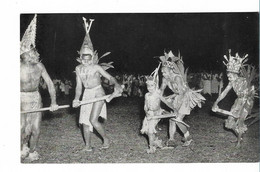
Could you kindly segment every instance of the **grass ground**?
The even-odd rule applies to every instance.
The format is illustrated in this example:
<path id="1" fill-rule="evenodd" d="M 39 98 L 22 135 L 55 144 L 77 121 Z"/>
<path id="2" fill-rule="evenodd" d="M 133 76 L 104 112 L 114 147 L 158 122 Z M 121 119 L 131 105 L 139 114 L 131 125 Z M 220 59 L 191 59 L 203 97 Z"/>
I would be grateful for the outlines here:
<path id="1" fill-rule="evenodd" d="M 80 127 L 78 124 L 78 109 L 68 109 L 60 110 L 54 113 L 45 112 L 41 126 L 41 134 L 38 147 L 38 151 L 41 157 L 39 160 L 32 163 L 181 163 L 236 162 L 259 162 L 259 121 L 250 127 L 244 136 L 244 140 L 240 149 L 235 148 L 235 144 L 230 141 L 236 139 L 235 135 L 230 131 L 225 129 L 223 124 L 226 117 L 211 112 L 211 107 L 216 97 L 207 96 L 207 101 L 201 109 L 195 108 L 190 115 L 184 119 L 186 123 L 190 125 L 190 132 L 194 140 L 193 144 L 189 147 L 181 147 L 181 140 L 182 136 L 178 133 L 176 136 L 179 146 L 174 149 L 168 150 L 158 150 L 153 154 L 147 154 L 146 149 L 148 148 L 147 137 L 139 133 L 144 116 L 143 107 L 143 98 L 118 98 L 112 101 L 108 106 L 108 120 L 103 121 L 108 136 L 111 140 L 111 147 L 107 150 L 99 150 L 102 144 L 102 142 L 95 132 L 92 135 L 92 146 L 95 147 L 93 152 L 81 152 L 80 150 L 84 148 L 84 144 Z M 164 119 L 159 124 L 160 130 L 157 135 L 165 142 L 167 139 L 168 120 Z M 231 107 L 233 100 L 228 99 L 219 106 L 227 109 Z M 65 104 L 69 103 L 69 99 L 61 99 L 58 104 Z"/>

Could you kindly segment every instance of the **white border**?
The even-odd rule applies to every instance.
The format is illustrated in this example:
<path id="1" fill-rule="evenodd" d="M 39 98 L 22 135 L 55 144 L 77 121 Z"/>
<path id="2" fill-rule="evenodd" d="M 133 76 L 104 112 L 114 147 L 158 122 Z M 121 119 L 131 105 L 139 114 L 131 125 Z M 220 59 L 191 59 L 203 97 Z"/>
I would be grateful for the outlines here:
<path id="1" fill-rule="evenodd" d="M 79 165 L 71 164 L 67 165 L 59 164 L 20 164 L 19 153 L 20 155 L 19 146 L 20 138 L 19 127 L 20 123 L 19 118 L 19 62 L 18 58 L 19 54 L 19 47 L 20 13 L 109 13 L 133 13 L 137 12 L 144 13 L 158 13 L 177 12 L 181 13 L 192 12 L 259 12 L 259 0 L 248 0 L 246 1 L 238 0 L 162 0 L 158 1 L 152 0 L 69 0 L 5 0 L 1 2 L 1 39 L 2 60 L 1 67 L 1 85 L 0 89 L 3 94 L 1 98 L 1 106 L 4 110 L 1 114 L 1 125 L 0 134 L 1 138 L 0 147 L 0 153 L 1 171 L 60 171 L 91 170 L 97 171 L 102 170 L 124 171 L 143 170 L 161 171 L 165 170 L 201 172 L 218 171 L 251 171 L 259 171 L 259 163 L 243 163 L 207 164 L 205 163 L 201 164 L 197 163 L 189 164 L 77 164 Z"/>

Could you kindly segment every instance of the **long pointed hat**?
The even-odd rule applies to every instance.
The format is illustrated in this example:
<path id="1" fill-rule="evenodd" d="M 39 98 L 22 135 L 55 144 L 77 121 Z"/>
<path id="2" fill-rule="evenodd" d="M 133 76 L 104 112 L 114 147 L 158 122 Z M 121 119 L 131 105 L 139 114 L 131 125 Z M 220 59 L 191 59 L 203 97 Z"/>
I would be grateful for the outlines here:
<path id="1" fill-rule="evenodd" d="M 80 58 L 77 58 L 77 61 L 81 63 L 81 58 L 83 54 L 90 54 L 92 56 L 93 64 L 98 64 L 100 59 L 110 54 L 110 52 L 106 52 L 105 54 L 103 54 L 99 59 L 97 51 L 94 51 L 93 45 L 90 38 L 89 32 L 91 28 L 92 24 L 92 23 L 94 20 L 95 19 L 90 19 L 90 23 L 89 25 L 86 21 L 86 18 L 82 17 L 84 22 L 84 26 L 86 33 L 83 43 L 79 52 Z M 115 67 L 111 64 L 114 62 L 111 62 L 107 63 L 101 63 L 100 66 L 105 70 L 110 69 L 108 68 L 113 68 Z"/>
<path id="2" fill-rule="evenodd" d="M 239 73 L 240 73 L 240 68 L 244 66 L 244 63 L 249 59 L 246 59 L 248 55 L 249 54 L 247 54 L 241 58 L 238 54 L 237 52 L 235 57 L 231 55 L 231 49 L 229 49 L 229 60 L 225 54 L 224 57 L 227 62 L 226 64 L 223 60 L 224 65 L 226 65 L 227 69 L 228 72 Z"/>
<path id="3" fill-rule="evenodd" d="M 80 56 L 82 56 L 84 54 L 91 54 L 93 57 L 94 51 L 93 44 L 92 44 L 89 33 L 92 23 L 94 20 L 95 19 L 90 19 L 90 24 L 87 23 L 85 18 L 83 17 L 85 31 L 86 31 L 85 37 L 83 43 L 79 52 Z"/>
<path id="4" fill-rule="evenodd" d="M 25 32 L 20 43 L 20 55 L 31 50 L 31 49 L 35 48 L 36 31 L 37 25 L 37 14 L 35 14 L 35 15 Z"/>

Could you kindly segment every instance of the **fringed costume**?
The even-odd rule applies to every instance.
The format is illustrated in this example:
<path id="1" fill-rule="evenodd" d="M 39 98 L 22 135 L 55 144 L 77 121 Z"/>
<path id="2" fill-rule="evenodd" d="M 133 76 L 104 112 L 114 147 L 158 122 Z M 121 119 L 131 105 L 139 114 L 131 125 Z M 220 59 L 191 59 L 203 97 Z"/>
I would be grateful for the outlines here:
<path id="1" fill-rule="evenodd" d="M 205 101 L 205 98 L 199 93 L 203 90 L 194 90 L 189 88 L 187 81 L 187 68 L 185 71 L 182 59 L 179 54 L 178 58 L 172 54 L 172 51 L 168 52 L 170 53 L 165 53 L 165 56 L 160 56 L 160 58 L 162 62 L 162 66 L 170 68 L 173 72 L 174 74 L 171 79 L 167 81 L 167 84 L 170 89 L 174 92 L 174 94 L 170 96 L 167 97 L 168 101 L 172 102 L 173 106 L 177 111 L 178 113 L 182 114 L 189 115 L 191 110 L 196 106 L 201 107 L 201 103 Z M 181 80 L 183 87 L 178 87 L 178 83 L 175 82 L 176 78 L 178 78 Z"/>
<path id="2" fill-rule="evenodd" d="M 225 122 L 225 127 L 231 129 L 232 129 L 237 133 L 241 134 L 241 135 L 247 131 L 247 127 L 244 123 L 244 122 L 248 115 L 250 115 L 253 107 L 254 102 L 254 98 L 256 94 L 255 88 L 252 83 L 256 76 L 256 71 L 254 67 L 249 65 L 247 65 L 243 64 L 247 61 L 247 55 L 241 58 L 237 52 L 235 57 L 231 56 L 231 52 L 230 50 L 229 57 L 229 61 L 226 56 L 224 56 L 228 63 L 224 63 L 227 67 L 227 71 L 235 73 L 240 74 L 240 78 L 239 76 L 232 84 L 233 89 L 237 95 L 237 98 L 234 103 L 232 107 L 230 112 L 234 115 L 234 117 L 230 116 L 228 118 Z"/>
<path id="3" fill-rule="evenodd" d="M 93 127 L 89 120 L 91 114 L 93 103 L 90 104 L 82 105 L 80 109 L 80 112 L 79 123 L 82 124 L 88 125 L 91 132 L 93 132 Z M 84 92 L 82 99 L 82 101 L 87 100 L 89 100 L 95 98 L 100 97 L 105 95 L 104 91 L 101 85 L 100 85 L 96 87 L 91 89 L 85 89 Z M 104 103 L 101 111 L 99 116 L 105 119 L 107 119 L 107 113 L 106 104 Z"/>
<path id="4" fill-rule="evenodd" d="M 38 91 L 34 91 L 36 92 L 21 92 L 20 94 L 20 98 L 21 106 L 20 104 L 21 111 L 25 111 L 29 110 L 40 109 L 42 106 L 42 100 L 40 95 Z M 39 118 L 38 117 L 43 113 L 39 112 L 37 112 L 33 113 L 21 114 L 21 115 L 25 116 L 25 121 L 23 121 L 24 126 L 20 126 L 25 128 L 25 136 L 21 136 L 24 137 L 29 137 L 27 136 L 31 135 L 32 129 L 32 125 L 34 120 Z"/>
<path id="5" fill-rule="evenodd" d="M 223 113 L 230 116 L 225 121 L 225 127 L 234 130 L 238 137 L 238 141 L 237 146 L 239 146 L 242 139 L 242 135 L 247 131 L 247 127 L 244 122 L 251 113 L 253 107 L 254 101 L 254 97 L 256 97 L 256 91 L 252 81 L 256 78 L 256 70 L 253 66 L 244 64 L 247 60 L 247 53 L 244 57 L 240 57 L 237 52 L 235 57 L 231 55 L 231 50 L 229 50 L 229 58 L 225 55 L 224 57 L 227 63 L 223 61 L 227 68 L 227 74 L 229 79 L 229 83 L 225 89 L 220 95 L 214 104 L 212 108 L 213 111 Z M 237 98 L 231 108 L 230 112 L 226 112 L 218 108 L 217 104 L 223 99 L 232 88 L 236 94 Z"/>

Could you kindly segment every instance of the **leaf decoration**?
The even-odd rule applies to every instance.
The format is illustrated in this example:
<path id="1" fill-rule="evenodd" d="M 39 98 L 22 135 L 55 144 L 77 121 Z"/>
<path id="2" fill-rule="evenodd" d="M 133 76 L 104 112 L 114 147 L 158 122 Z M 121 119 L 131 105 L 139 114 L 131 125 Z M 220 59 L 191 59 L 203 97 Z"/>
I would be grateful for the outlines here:
<path id="1" fill-rule="evenodd" d="M 108 70 L 109 68 L 113 68 L 115 67 L 111 64 L 114 62 L 111 62 L 107 63 L 101 63 L 100 65 L 104 70 Z"/>
<path id="2" fill-rule="evenodd" d="M 159 59 L 163 62 L 167 61 L 166 60 L 166 57 L 164 56 L 160 56 Z"/>
<path id="3" fill-rule="evenodd" d="M 110 54 L 112 52 L 106 52 L 106 53 L 102 55 L 99 59 L 99 60 L 104 57 Z"/>

